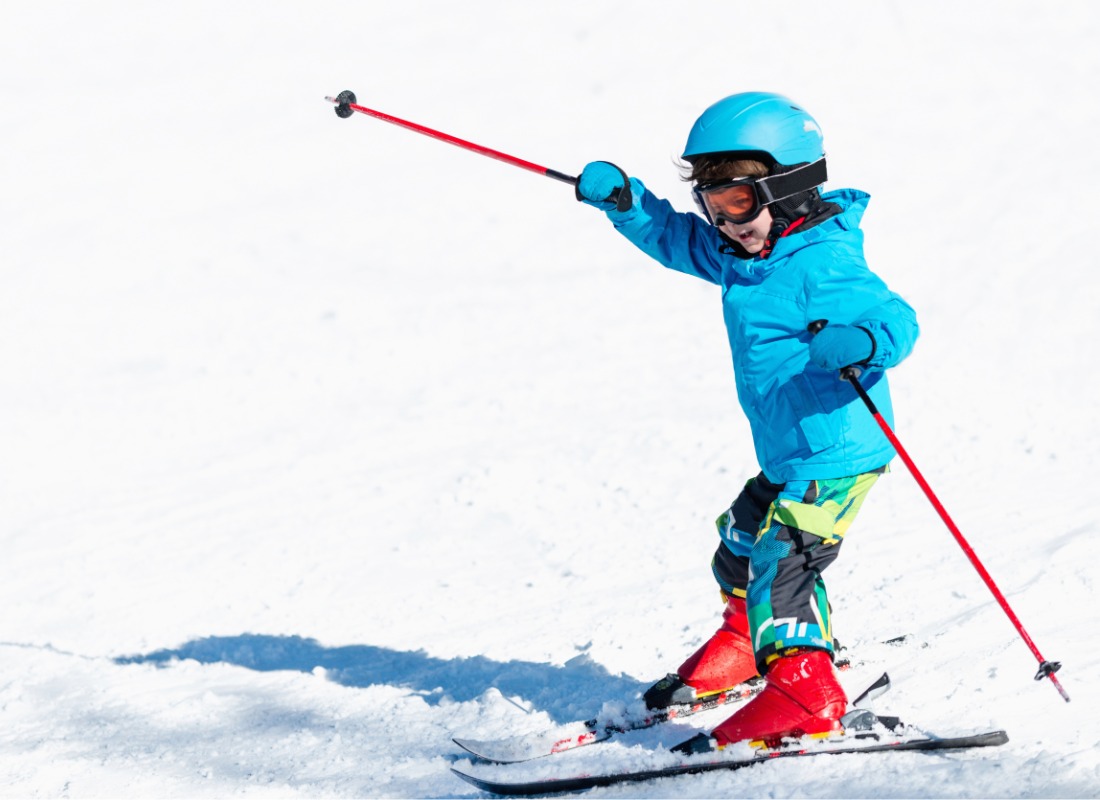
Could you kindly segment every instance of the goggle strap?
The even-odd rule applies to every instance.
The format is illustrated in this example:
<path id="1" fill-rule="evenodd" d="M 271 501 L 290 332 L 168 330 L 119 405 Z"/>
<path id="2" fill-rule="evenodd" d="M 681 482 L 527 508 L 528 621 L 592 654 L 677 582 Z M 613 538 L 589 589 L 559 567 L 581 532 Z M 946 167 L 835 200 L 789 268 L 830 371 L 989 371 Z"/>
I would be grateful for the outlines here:
<path id="1" fill-rule="evenodd" d="M 760 199 L 763 204 L 773 203 L 812 189 L 827 181 L 827 172 L 825 158 L 823 157 L 818 160 L 781 174 L 758 179 L 756 185 Z"/>

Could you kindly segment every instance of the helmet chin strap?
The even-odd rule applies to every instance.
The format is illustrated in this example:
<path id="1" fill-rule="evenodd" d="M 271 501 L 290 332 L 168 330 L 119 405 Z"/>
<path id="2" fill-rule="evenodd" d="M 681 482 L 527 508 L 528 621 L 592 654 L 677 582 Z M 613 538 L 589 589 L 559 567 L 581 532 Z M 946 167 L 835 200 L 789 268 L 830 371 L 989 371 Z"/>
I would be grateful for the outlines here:
<path id="1" fill-rule="evenodd" d="M 808 219 L 815 217 L 822 207 L 823 202 L 818 190 L 814 188 L 806 192 L 795 195 L 769 205 L 773 218 L 773 222 L 764 248 L 760 254 L 761 258 L 766 258 L 780 238 L 795 230 Z"/>
<path id="2" fill-rule="evenodd" d="M 766 259 L 771 253 L 778 241 L 789 232 L 798 227 L 806 218 L 805 214 L 791 221 L 783 217 L 776 217 L 770 229 L 764 246 L 758 255 L 761 259 Z"/>
<path id="3" fill-rule="evenodd" d="M 759 254 L 760 258 L 765 259 L 770 255 L 776 243 L 790 227 L 790 221 L 781 216 L 775 216 L 764 245 Z"/>

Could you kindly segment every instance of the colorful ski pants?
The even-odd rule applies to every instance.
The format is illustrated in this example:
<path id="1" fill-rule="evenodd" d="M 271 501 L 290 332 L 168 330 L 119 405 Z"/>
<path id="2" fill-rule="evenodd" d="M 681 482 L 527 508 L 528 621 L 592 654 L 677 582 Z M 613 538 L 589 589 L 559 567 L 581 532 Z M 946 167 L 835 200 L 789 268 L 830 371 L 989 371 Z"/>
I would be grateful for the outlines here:
<path id="1" fill-rule="evenodd" d="M 872 485 L 887 467 L 857 476 L 773 484 L 762 473 L 748 482 L 731 506 L 716 522 L 722 540 L 711 566 L 723 593 L 746 598 L 754 653 L 762 675 L 770 662 L 785 650 L 802 646 L 834 652 L 829 602 L 821 574 L 837 557 L 844 537 Z"/>

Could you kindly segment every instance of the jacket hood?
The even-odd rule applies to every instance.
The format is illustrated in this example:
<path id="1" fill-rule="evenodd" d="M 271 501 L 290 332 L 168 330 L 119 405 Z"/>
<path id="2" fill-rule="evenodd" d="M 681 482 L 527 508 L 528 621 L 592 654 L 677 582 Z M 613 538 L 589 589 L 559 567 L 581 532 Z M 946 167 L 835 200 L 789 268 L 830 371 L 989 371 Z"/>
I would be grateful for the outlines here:
<path id="1" fill-rule="evenodd" d="M 791 252 L 828 236 L 844 231 L 854 231 L 858 229 L 870 198 L 870 194 L 854 189 L 841 189 L 821 195 L 823 201 L 839 207 L 840 211 L 812 227 L 797 231 L 782 238 L 777 242 L 769 258 L 785 252 Z"/>

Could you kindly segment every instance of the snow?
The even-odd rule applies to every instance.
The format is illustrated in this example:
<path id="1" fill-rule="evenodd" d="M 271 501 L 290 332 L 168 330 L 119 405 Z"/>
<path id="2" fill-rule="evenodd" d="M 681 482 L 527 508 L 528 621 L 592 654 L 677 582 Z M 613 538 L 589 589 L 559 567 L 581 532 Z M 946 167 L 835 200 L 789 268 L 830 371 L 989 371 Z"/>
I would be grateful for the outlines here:
<path id="1" fill-rule="evenodd" d="M 1100 791 L 1100 652 L 1094 536 L 1099 534 L 1096 269 L 1090 237 L 1096 186 L 1100 10 L 1081 2 L 753 3 L 574 2 L 35 2 L 6 0 L 0 34 L 0 276 L 0 609 L 0 797 L 470 797 L 477 793 L 448 770 L 467 763 L 450 736 L 486 739 L 534 731 L 629 701 L 711 634 L 720 611 L 708 568 L 717 516 L 757 466 L 738 410 L 715 288 L 652 265 L 560 184 L 366 117 L 338 120 L 323 97 L 352 88 L 361 103 L 574 175 L 589 159 L 611 159 L 687 211 L 691 203 L 672 163 L 696 114 L 716 99 L 746 88 L 783 90 L 808 106 L 824 128 L 833 182 L 870 191 L 866 250 L 876 270 L 917 309 L 923 332 L 914 355 L 892 374 L 899 434 L 1046 657 L 1062 661 L 1069 705 L 1034 675 L 1034 659 L 901 464 L 874 491 L 828 579 L 839 634 L 860 663 L 841 678 L 855 692 L 887 668 L 895 687 L 876 707 L 944 733 L 1003 726 L 1011 743 L 981 752 L 808 759 L 592 792 L 589 797 L 1095 797 Z M 625 765 L 645 758 L 632 743 L 602 746 L 602 763 Z M 876 644 L 900 633 L 913 637 L 900 649 Z"/>

